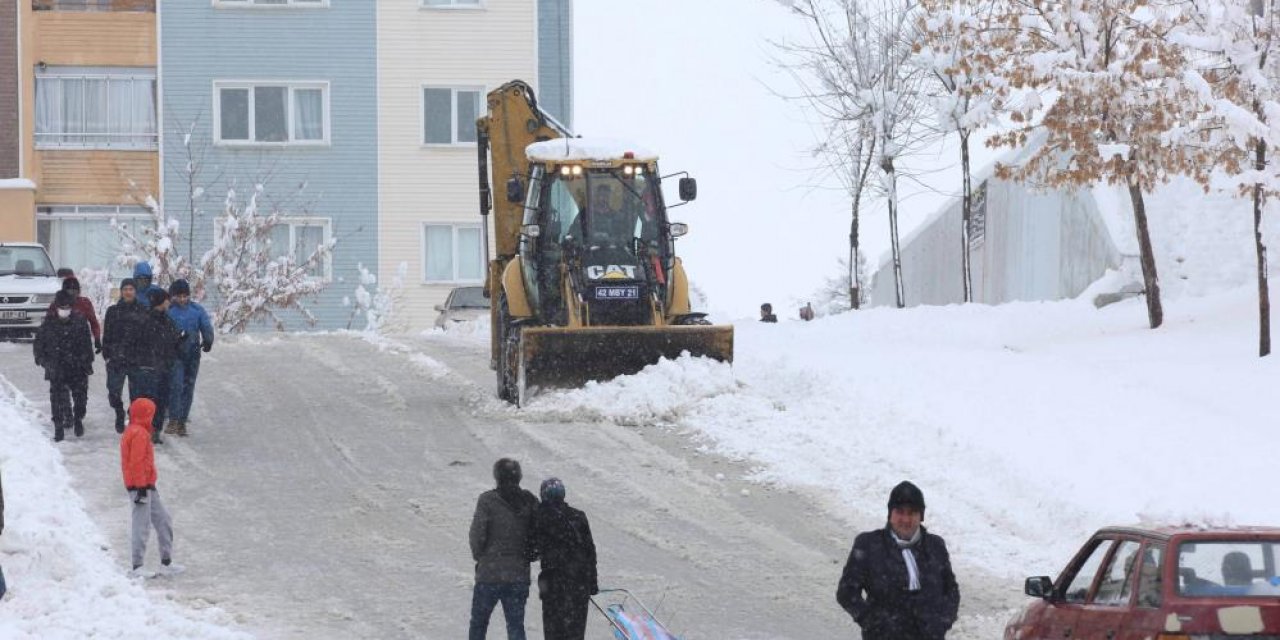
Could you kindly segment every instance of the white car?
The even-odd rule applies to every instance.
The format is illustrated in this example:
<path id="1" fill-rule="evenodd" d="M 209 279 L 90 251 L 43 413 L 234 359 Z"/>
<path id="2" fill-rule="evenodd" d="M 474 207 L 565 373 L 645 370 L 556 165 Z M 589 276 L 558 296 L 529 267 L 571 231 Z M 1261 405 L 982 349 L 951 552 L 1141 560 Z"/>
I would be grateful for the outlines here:
<path id="1" fill-rule="evenodd" d="M 32 339 L 55 296 L 61 287 L 61 282 L 44 247 L 36 243 L 2 242 L 0 246 L 0 340 L 10 339 Z"/>
<path id="2" fill-rule="evenodd" d="M 475 320 L 489 314 L 489 300 L 483 295 L 483 287 L 479 286 L 454 287 L 444 304 L 435 306 L 436 311 L 440 312 L 434 323 L 436 328 L 446 330 L 456 323 Z"/>

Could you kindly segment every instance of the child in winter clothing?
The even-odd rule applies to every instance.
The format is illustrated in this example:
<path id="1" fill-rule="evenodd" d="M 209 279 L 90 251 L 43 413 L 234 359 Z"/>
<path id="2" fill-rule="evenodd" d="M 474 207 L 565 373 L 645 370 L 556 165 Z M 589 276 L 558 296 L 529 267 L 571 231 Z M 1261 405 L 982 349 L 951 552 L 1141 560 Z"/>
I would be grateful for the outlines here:
<path id="1" fill-rule="evenodd" d="M 178 572 L 182 567 L 172 564 L 172 549 L 173 535 L 171 518 L 161 501 L 156 486 L 157 474 L 154 462 L 154 451 L 151 436 L 155 405 L 150 399 L 140 398 L 132 402 L 129 412 L 130 420 L 121 441 L 121 460 L 124 483 L 132 501 L 132 530 L 131 541 L 132 575 L 140 575 L 151 527 L 156 529 L 160 550 L 162 572 Z"/>
<path id="2" fill-rule="evenodd" d="M 190 299 L 190 287 L 185 279 L 174 280 L 170 287 L 171 304 L 168 309 L 168 316 L 184 337 L 178 348 L 176 359 L 171 368 L 169 385 L 170 399 L 168 404 L 169 422 L 164 432 L 170 435 L 187 436 L 186 425 L 192 402 L 202 352 L 207 353 L 213 348 L 214 334 L 210 318 L 203 307 Z"/>
<path id="3" fill-rule="evenodd" d="M 583 512 L 569 506 L 565 501 L 565 487 L 558 478 L 550 478 L 541 483 L 541 502 L 532 516 L 527 539 L 526 556 L 529 561 L 539 560 L 541 565 L 538 581 L 543 613 L 544 635 L 545 640 L 584 640 L 590 596 L 598 593 L 596 551 L 587 518 Z"/>
<path id="4" fill-rule="evenodd" d="M 73 428 L 76 436 L 81 437 L 84 432 L 83 420 L 86 412 L 88 378 L 92 373 L 94 355 L 91 331 L 87 319 L 73 310 L 76 298 L 69 290 L 56 293 L 54 305 L 55 314 L 45 318 L 37 333 L 33 347 L 36 364 L 45 370 L 45 378 L 50 384 L 50 402 L 55 431 L 54 439 L 57 443 L 64 439 L 66 429 Z"/>

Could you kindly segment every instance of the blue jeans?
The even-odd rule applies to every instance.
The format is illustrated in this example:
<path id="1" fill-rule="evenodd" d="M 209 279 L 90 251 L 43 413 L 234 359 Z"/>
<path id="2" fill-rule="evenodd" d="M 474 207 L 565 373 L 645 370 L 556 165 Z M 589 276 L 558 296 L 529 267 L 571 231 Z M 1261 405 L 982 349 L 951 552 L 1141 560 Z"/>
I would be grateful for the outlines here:
<path id="1" fill-rule="evenodd" d="M 171 420 L 187 421 L 193 398 L 194 389 L 200 364 L 200 351 L 194 349 L 194 353 L 181 355 L 173 364 L 170 376 L 168 411 Z"/>
<path id="2" fill-rule="evenodd" d="M 108 361 L 106 365 L 106 381 L 109 403 L 112 408 L 121 411 L 125 408 L 123 404 L 122 395 L 129 368 L 123 365 L 114 364 L 113 361 Z"/>
<path id="3" fill-rule="evenodd" d="M 469 635 L 469 640 L 485 640 L 491 614 L 498 602 L 502 603 L 507 629 L 508 640 L 525 640 L 524 619 L 526 602 L 529 594 L 530 584 L 478 583 L 474 586 Z"/>
<path id="4" fill-rule="evenodd" d="M 128 375 L 130 402 L 140 397 L 146 397 L 153 400 L 156 406 L 156 412 L 152 422 L 153 429 L 158 433 L 163 427 L 166 406 L 168 398 L 169 377 L 168 372 L 146 367 L 134 367 L 129 370 Z"/>

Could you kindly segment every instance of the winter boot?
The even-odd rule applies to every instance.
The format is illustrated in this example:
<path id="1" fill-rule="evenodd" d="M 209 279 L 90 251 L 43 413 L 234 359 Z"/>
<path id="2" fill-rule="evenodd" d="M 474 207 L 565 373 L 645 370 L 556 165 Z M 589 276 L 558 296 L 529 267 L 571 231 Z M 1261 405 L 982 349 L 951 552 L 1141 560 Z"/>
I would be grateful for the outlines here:
<path id="1" fill-rule="evenodd" d="M 118 434 L 124 432 L 126 421 L 126 414 L 123 408 L 116 408 L 116 414 L 115 429 Z"/>
<path id="2" fill-rule="evenodd" d="M 65 432 L 63 427 L 59 425 L 55 425 L 54 438 L 54 442 L 62 442 L 65 437 Z"/>
<path id="3" fill-rule="evenodd" d="M 153 444 L 163 444 L 164 441 L 162 440 L 161 435 L 159 431 L 153 431 L 151 436 L 151 440 Z"/>
<path id="4" fill-rule="evenodd" d="M 163 431 L 167 435 L 179 435 L 180 426 L 179 425 L 179 421 L 174 419 L 170 419 L 167 423 Z"/>
<path id="5" fill-rule="evenodd" d="M 77 418 L 74 422 L 74 433 L 77 438 L 84 436 L 84 427 L 82 418 Z"/>
<path id="6" fill-rule="evenodd" d="M 176 435 L 182 437 L 186 437 L 188 434 L 185 420 L 178 420 L 176 426 Z"/>
<path id="7" fill-rule="evenodd" d="M 173 576 L 182 573 L 186 568 L 182 565 L 173 563 L 171 559 L 167 558 L 161 560 L 162 566 L 156 574 L 160 576 Z"/>

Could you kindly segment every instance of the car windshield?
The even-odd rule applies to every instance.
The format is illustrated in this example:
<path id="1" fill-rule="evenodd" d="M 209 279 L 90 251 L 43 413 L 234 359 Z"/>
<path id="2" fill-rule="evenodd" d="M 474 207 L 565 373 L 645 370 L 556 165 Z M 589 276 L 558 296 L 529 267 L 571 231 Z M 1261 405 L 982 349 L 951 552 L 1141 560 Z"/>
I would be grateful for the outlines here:
<path id="1" fill-rule="evenodd" d="M 1187 541 L 1178 546 L 1178 574 L 1179 594 L 1192 597 L 1280 597 L 1280 578 L 1277 574 L 1277 565 L 1280 558 L 1280 539 L 1257 541 Z"/>
<path id="2" fill-rule="evenodd" d="M 483 287 L 467 287 L 455 289 L 449 303 L 449 307 L 454 309 L 463 308 L 489 308 L 489 301 L 483 296 Z"/>
<path id="3" fill-rule="evenodd" d="M 54 269 L 43 249 L 39 247 L 11 246 L 2 246 L 0 250 L 0 276 L 12 275 L 27 276 L 45 276 L 50 277 L 55 275 Z"/>

